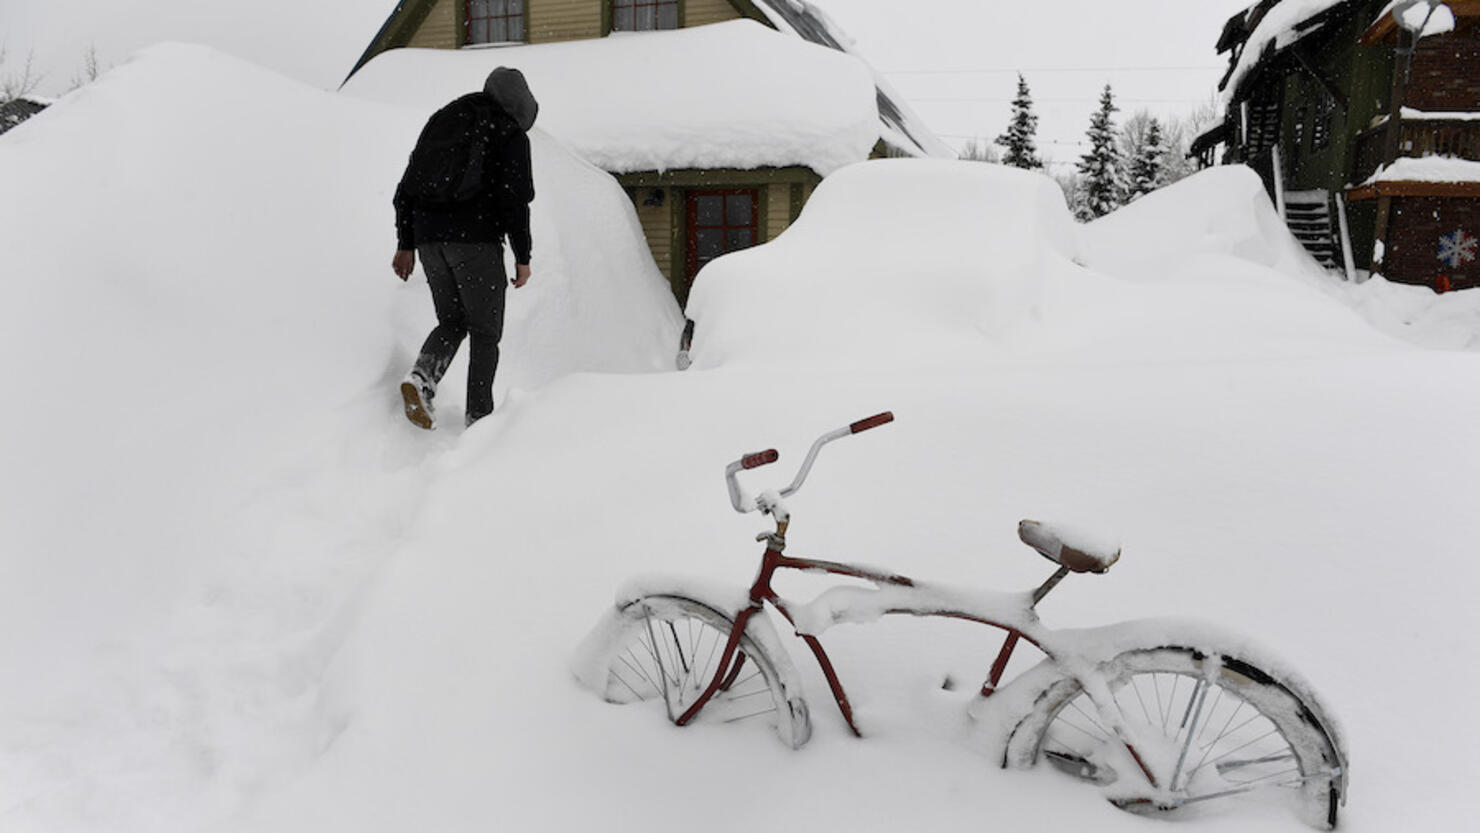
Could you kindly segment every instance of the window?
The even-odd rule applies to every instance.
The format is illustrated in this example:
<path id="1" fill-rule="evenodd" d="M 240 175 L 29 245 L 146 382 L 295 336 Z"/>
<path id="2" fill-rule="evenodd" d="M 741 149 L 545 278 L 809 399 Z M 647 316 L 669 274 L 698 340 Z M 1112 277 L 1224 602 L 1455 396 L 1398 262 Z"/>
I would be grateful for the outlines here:
<path id="1" fill-rule="evenodd" d="M 1312 141 L 1314 148 L 1318 150 L 1327 148 L 1330 143 L 1335 105 L 1335 100 L 1326 94 L 1321 100 L 1316 109 L 1316 116 L 1312 131 Z"/>
<path id="2" fill-rule="evenodd" d="M 678 0 L 612 0 L 612 31 L 637 31 L 670 30 L 678 28 Z"/>
<path id="3" fill-rule="evenodd" d="M 752 246 L 758 242 L 758 192 L 754 189 L 689 191 L 686 201 L 687 236 L 687 278 L 690 283 L 704 265 L 723 254 Z"/>
<path id="4" fill-rule="evenodd" d="M 524 0 L 466 0 L 467 44 L 521 42 L 525 41 L 524 12 Z"/>

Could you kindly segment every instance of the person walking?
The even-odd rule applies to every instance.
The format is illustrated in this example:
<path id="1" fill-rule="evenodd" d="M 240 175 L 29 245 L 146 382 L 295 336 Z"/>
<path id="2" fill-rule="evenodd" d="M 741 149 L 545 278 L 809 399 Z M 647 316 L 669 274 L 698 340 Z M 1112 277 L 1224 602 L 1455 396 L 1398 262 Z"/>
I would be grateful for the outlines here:
<path id="1" fill-rule="evenodd" d="M 516 264 L 512 285 L 517 289 L 529 282 L 532 241 L 529 226 L 529 205 L 534 195 L 528 132 L 537 117 L 538 104 L 519 70 L 501 67 L 489 74 L 483 90 L 462 96 L 432 115 L 421 133 L 394 196 L 397 248 L 391 268 L 404 282 L 412 273 L 419 255 L 438 319 L 401 387 L 406 417 L 425 430 L 436 426 L 433 402 L 437 387 L 463 340 L 470 337 L 465 425 L 469 426 L 494 410 L 492 390 L 504 322 L 506 283 L 502 240 L 507 236 Z"/>

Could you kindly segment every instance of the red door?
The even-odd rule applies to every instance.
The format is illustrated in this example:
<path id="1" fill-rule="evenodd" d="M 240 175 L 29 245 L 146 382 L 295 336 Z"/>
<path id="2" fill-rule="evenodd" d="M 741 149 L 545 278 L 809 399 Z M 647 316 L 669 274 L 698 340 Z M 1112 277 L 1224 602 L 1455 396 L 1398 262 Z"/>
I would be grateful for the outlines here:
<path id="1" fill-rule="evenodd" d="M 686 295 L 700 269 L 710 261 L 723 254 L 752 246 L 759 242 L 759 202 L 757 189 L 718 189 L 714 190 L 689 190 L 686 195 L 686 268 L 684 286 Z"/>

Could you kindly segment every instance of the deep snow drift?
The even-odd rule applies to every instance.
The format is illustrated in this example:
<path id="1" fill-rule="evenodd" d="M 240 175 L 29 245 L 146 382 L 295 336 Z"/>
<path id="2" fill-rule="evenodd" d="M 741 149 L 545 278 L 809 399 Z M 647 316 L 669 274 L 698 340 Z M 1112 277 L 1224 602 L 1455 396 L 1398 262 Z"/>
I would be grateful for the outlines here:
<path id="1" fill-rule="evenodd" d="M 715 262 L 702 278 L 701 366 L 686 373 L 653 372 L 669 363 L 677 321 L 614 183 L 540 139 L 534 284 L 517 293 L 497 413 L 470 431 L 416 432 L 398 413 L 394 384 L 431 321 L 424 289 L 392 278 L 389 194 L 421 115 L 304 89 L 201 49 L 155 49 L 0 140 L 0 177 L 30 199 L 0 201 L 0 248 L 7 256 L 0 336 L 18 371 L 1 435 L 0 566 L 0 827 L 8 831 L 643 830 L 850 829 L 1086 828 L 1143 832 L 1148 825 L 1053 771 L 1002 772 L 976 742 L 966 711 L 998 639 L 960 623 L 895 620 L 825 634 L 868 737 L 847 735 L 816 672 L 804 670 L 817 734 L 800 753 L 747 726 L 674 729 L 653 711 L 602 704 L 571 679 L 569 655 L 628 575 L 671 571 L 741 587 L 752 577 L 758 524 L 729 510 L 720 471 L 740 453 L 776 445 L 782 463 L 747 475 L 751 488 L 784 481 L 815 434 L 889 407 L 896 423 L 830 447 L 793 505 L 793 552 L 883 565 L 949 585 L 1022 590 L 1045 577 L 1045 562 L 1013 539 L 1017 519 L 1036 516 L 1115 534 L 1126 553 L 1108 576 L 1069 579 L 1042 607 L 1046 623 L 1065 628 L 1149 616 L 1201 616 L 1271 645 L 1322 692 L 1350 736 L 1353 773 L 1343 830 L 1465 829 L 1479 808 L 1467 783 L 1480 732 L 1468 718 L 1477 677 L 1470 637 L 1480 515 L 1472 511 L 1480 356 L 1422 349 L 1374 331 L 1306 270 L 1240 171 L 1206 173 L 1087 228 L 1066 224 L 1050 183 L 988 166 L 878 163 L 841 171 L 778 242 Z M 1209 811 L 1190 823 L 1198 831 L 1303 830 L 1291 815 Z M 952 211 L 917 223 L 897 203 L 902 194 Z M 807 599 L 820 585 L 805 577 L 781 589 Z"/>

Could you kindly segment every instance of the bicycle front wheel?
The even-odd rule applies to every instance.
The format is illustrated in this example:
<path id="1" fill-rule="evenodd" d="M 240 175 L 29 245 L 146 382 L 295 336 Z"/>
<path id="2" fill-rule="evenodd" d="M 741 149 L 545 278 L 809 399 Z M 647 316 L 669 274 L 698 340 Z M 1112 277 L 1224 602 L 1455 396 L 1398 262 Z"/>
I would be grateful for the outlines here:
<path id="1" fill-rule="evenodd" d="M 660 703 L 670 721 L 676 722 L 705 692 L 717 674 L 735 621 L 730 616 L 703 602 L 681 595 L 651 594 L 629 602 L 618 611 L 623 630 L 610 655 L 604 697 L 611 703 Z M 811 733 L 805 702 L 802 698 L 789 699 L 777 662 L 748 632 L 740 638 L 738 653 L 730 665 L 722 685 L 691 723 L 757 723 L 771 726 L 783 741 L 793 748 L 803 745 Z"/>
<path id="2" fill-rule="evenodd" d="M 1074 776 L 1102 784 L 1113 804 L 1132 812 L 1191 815 L 1221 804 L 1292 804 L 1303 820 L 1321 829 L 1335 827 L 1344 779 L 1342 756 L 1315 710 L 1288 686 L 1260 668 L 1231 655 L 1213 655 L 1187 648 L 1166 647 L 1125 652 L 1102 667 L 1110 701 L 1096 705 L 1077 680 L 1065 678 L 1043 690 L 1032 713 L 1018 726 L 1008 747 L 1008 763 L 1046 760 Z M 1136 750 L 1134 758 L 1109 726 L 1117 717 Z M 1142 770 L 1149 771 L 1156 784 L 1153 789 Z"/>

